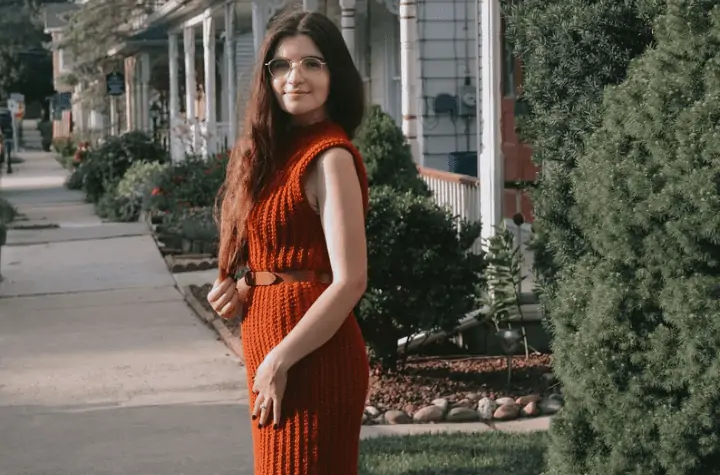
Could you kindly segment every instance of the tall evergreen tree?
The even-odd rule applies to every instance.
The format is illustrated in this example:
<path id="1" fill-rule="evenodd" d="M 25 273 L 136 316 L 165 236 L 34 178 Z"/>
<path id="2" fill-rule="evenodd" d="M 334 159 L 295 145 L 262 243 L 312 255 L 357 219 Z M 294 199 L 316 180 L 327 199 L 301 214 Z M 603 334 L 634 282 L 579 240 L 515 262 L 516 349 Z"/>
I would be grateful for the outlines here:
<path id="1" fill-rule="evenodd" d="M 521 137 L 533 147 L 533 160 L 542 168 L 538 189 L 532 194 L 536 216 L 534 230 L 537 237 L 535 262 L 540 272 L 537 278 L 548 298 L 552 299 L 552 284 L 560 271 L 571 267 L 587 250 L 586 243 L 575 223 L 574 199 L 568 177 L 585 148 L 585 139 L 599 124 L 602 93 L 606 86 L 620 83 L 625 77 L 628 63 L 643 52 L 652 41 L 651 20 L 663 9 L 663 0 L 503 0 L 507 35 L 523 65 L 523 88 L 520 99 L 528 106 L 528 114 L 517 117 Z"/>
<path id="2" fill-rule="evenodd" d="M 548 475 L 707 475 L 719 473 L 720 461 L 720 7 L 717 0 L 667 0 L 665 13 L 653 24 L 657 43 L 631 65 L 626 82 L 607 91 L 601 125 L 589 139 L 570 179 L 570 193 L 576 198 L 575 224 L 589 250 L 559 282 L 552 310 L 555 332 L 556 370 L 565 387 L 566 406 L 552 423 Z"/>

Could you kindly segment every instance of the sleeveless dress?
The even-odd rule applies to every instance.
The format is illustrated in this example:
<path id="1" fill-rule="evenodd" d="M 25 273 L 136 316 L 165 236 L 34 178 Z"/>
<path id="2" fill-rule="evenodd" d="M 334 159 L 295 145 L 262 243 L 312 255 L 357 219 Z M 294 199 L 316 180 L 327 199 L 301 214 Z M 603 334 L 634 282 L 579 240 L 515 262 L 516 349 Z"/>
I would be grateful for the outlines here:
<path id="1" fill-rule="evenodd" d="M 254 461 L 254 475 L 356 475 L 358 471 L 359 436 L 368 388 L 369 368 L 365 343 L 355 316 L 351 312 L 333 337 L 324 345 L 298 362 L 289 370 L 287 387 L 283 397 L 280 428 L 275 429 L 271 423 L 261 428 L 252 422 Z M 248 268 L 253 271 L 267 271 L 308 270 L 330 272 L 331 268 L 320 218 L 305 197 L 302 179 L 310 164 L 323 152 L 333 147 L 344 147 L 353 154 L 361 186 L 364 210 L 368 203 L 368 184 L 365 168 L 359 153 L 350 141 L 342 128 L 331 122 L 327 121 L 306 127 L 293 129 L 287 138 L 285 161 L 260 195 L 248 219 Z M 248 385 L 252 386 L 253 376 L 266 355 L 288 334 L 329 284 L 317 282 L 298 282 L 253 287 L 249 293 L 241 329 Z M 254 405 L 256 396 L 250 392 L 250 410 Z"/>

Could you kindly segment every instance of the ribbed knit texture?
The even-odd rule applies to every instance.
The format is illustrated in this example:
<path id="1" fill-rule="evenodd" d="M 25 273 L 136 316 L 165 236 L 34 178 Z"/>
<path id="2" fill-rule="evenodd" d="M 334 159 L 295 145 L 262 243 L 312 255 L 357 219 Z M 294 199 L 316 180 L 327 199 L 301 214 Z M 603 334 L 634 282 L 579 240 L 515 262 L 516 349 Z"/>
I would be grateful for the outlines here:
<path id="1" fill-rule="evenodd" d="M 254 450 L 254 475 L 356 475 L 358 471 L 358 440 L 368 386 L 369 370 L 364 340 L 354 315 L 350 314 L 330 341 L 289 369 L 287 386 L 282 403 L 282 422 L 279 429 L 268 426 L 259 429 L 254 422 L 252 430 Z M 329 121 L 294 130 L 287 137 L 287 159 L 277 172 L 275 178 L 261 194 L 248 220 L 249 269 L 257 271 L 312 270 L 329 272 L 331 268 L 319 215 L 311 208 L 303 192 L 303 176 L 314 159 L 329 148 L 338 146 L 348 149 L 354 156 L 361 185 L 364 206 L 367 211 L 367 177 L 361 157 L 340 127 Z M 247 313 L 242 324 L 242 338 L 246 362 L 248 386 L 252 386 L 252 377 L 267 353 L 287 335 L 329 284 L 303 282 L 254 287 L 248 296 Z M 251 393 L 251 410 L 255 402 L 255 395 Z"/>

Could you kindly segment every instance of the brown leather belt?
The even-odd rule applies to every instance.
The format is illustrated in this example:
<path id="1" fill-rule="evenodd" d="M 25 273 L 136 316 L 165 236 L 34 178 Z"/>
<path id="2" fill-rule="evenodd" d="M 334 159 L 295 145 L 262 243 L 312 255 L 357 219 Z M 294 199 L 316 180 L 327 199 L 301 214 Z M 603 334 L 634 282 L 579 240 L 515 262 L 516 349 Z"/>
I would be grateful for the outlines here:
<path id="1" fill-rule="evenodd" d="M 264 286 L 282 283 L 307 282 L 324 283 L 332 283 L 332 273 L 303 270 L 293 270 L 291 271 L 278 272 L 260 271 L 247 271 L 244 276 L 245 282 L 250 286 Z"/>

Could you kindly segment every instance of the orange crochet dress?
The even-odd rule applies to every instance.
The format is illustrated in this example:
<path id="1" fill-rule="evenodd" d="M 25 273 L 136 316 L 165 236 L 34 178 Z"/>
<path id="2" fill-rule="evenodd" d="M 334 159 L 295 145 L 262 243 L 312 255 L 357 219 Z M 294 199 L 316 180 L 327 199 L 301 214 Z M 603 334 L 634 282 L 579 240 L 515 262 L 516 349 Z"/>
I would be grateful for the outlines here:
<path id="1" fill-rule="evenodd" d="M 350 314 L 335 335 L 324 345 L 297 363 L 289 370 L 287 387 L 283 398 L 280 428 L 276 429 L 270 424 L 260 428 L 253 422 L 254 475 L 356 475 L 358 470 L 358 440 L 368 387 L 369 369 L 365 343 L 354 315 Z M 367 178 L 364 165 L 358 152 L 338 125 L 330 122 L 323 122 L 306 127 L 294 129 L 288 138 L 286 160 L 259 198 L 248 219 L 248 268 L 254 271 L 310 270 L 328 272 L 331 268 L 320 218 L 307 201 L 303 191 L 302 177 L 315 158 L 331 147 L 344 147 L 353 153 L 361 186 L 364 206 L 367 211 Z M 248 387 L 252 386 L 252 377 L 268 352 L 286 336 L 328 286 L 323 283 L 297 282 L 253 287 L 249 294 L 241 329 L 246 365 Z M 255 395 L 250 393 L 250 409 L 255 403 Z"/>

